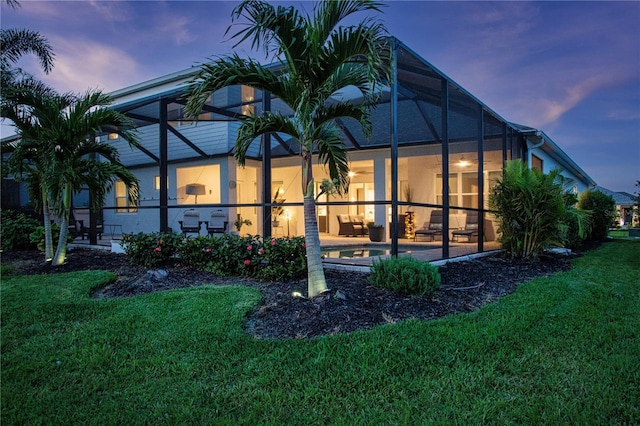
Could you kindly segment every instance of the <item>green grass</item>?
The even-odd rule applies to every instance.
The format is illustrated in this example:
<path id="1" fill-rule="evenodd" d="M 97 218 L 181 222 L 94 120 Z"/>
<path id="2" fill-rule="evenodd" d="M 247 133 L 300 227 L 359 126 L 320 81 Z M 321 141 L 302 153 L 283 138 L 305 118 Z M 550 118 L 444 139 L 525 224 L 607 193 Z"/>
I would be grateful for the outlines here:
<path id="1" fill-rule="evenodd" d="M 517 292 L 474 313 L 428 322 L 412 320 L 367 331 L 309 340 L 260 341 L 242 333 L 243 316 L 259 301 L 259 293 L 246 287 L 201 287 L 115 300 L 95 300 L 88 297 L 90 289 L 114 278 L 106 272 L 82 272 L 63 275 L 4 277 L 1 284 L 2 424 L 349 424 L 638 424 L 640 413 L 640 241 L 615 240 L 575 261 L 574 270 L 521 285 Z"/>
<path id="2" fill-rule="evenodd" d="M 608 231 L 608 236 L 614 238 L 628 238 L 629 236 L 629 232 L 630 231 L 621 229 L 619 230 L 612 230 Z"/>

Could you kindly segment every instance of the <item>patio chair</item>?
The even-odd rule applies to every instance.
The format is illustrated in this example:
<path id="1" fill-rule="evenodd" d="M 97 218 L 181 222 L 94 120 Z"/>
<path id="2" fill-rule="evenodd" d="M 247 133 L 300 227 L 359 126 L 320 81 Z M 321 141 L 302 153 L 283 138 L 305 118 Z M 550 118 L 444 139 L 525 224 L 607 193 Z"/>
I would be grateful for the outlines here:
<path id="1" fill-rule="evenodd" d="M 470 211 L 466 213 L 465 228 L 461 230 L 456 230 L 452 231 L 452 241 L 459 241 L 460 237 L 467 237 L 467 242 L 471 242 L 473 236 L 478 237 L 479 223 L 479 213 L 476 211 Z"/>
<path id="2" fill-rule="evenodd" d="M 88 208 L 80 208 L 78 209 L 72 209 L 69 221 L 69 229 L 76 238 L 79 234 L 84 241 L 86 235 L 88 235 L 90 230 L 90 213 Z M 98 238 L 102 238 L 103 228 L 102 219 L 99 217 L 96 221 L 96 233 Z"/>
<path id="3" fill-rule="evenodd" d="M 212 211 L 210 215 L 210 219 L 207 223 L 207 231 L 209 235 L 218 234 L 225 234 L 228 221 L 228 216 L 223 210 L 219 209 L 218 210 Z"/>
<path id="4" fill-rule="evenodd" d="M 184 212 L 183 216 L 183 220 L 179 222 L 182 233 L 186 236 L 188 233 L 192 233 L 199 234 L 202 222 L 200 220 L 200 213 L 193 209 L 191 209 Z"/>
<path id="5" fill-rule="evenodd" d="M 358 216 L 349 216 L 349 219 L 352 224 L 354 231 L 357 236 L 363 236 L 368 235 L 368 229 L 362 217 Z"/>
<path id="6" fill-rule="evenodd" d="M 339 224 L 339 230 L 338 235 L 349 236 L 355 236 L 362 235 L 362 225 L 354 224 L 348 214 L 338 214 L 337 217 Z"/>
<path id="7" fill-rule="evenodd" d="M 422 228 L 415 230 L 414 235 L 414 241 L 417 241 L 418 237 L 421 236 L 430 237 L 430 241 L 434 241 L 436 236 L 442 236 L 443 224 L 443 214 L 442 210 L 432 210 L 431 213 L 429 222 L 425 222 Z"/>

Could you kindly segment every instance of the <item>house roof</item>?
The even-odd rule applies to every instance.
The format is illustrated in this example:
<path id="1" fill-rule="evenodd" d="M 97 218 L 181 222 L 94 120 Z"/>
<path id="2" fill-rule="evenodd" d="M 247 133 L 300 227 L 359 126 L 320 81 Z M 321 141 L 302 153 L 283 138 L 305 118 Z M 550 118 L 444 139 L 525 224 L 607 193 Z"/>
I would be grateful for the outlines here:
<path id="1" fill-rule="evenodd" d="M 616 205 L 623 207 L 630 207 L 634 205 L 635 201 L 635 197 L 625 192 L 615 192 L 600 186 L 596 186 L 594 189 L 612 197 Z"/>
<path id="2" fill-rule="evenodd" d="M 591 186 L 597 186 L 596 182 L 561 149 L 547 134 L 540 130 L 527 126 L 515 123 L 510 123 L 511 126 L 524 135 L 537 140 L 543 144 L 539 148 L 556 161 L 567 171 L 577 176 Z"/>
<path id="3" fill-rule="evenodd" d="M 390 41 L 395 44 L 397 61 L 396 81 L 391 83 L 397 90 L 397 139 L 400 146 L 439 144 L 445 133 L 451 143 L 478 140 L 478 117 L 482 111 L 484 140 L 500 141 L 506 128 L 544 142 L 541 147 L 564 168 L 591 186 L 596 183 L 542 131 L 514 123 L 510 123 L 400 41 L 391 36 Z M 168 126 L 169 158 L 175 161 L 225 155 L 233 153 L 233 145 L 229 145 L 224 132 L 218 130 L 215 137 L 204 131 L 219 122 L 229 122 L 244 118 L 242 107 L 246 104 L 240 98 L 233 100 L 228 96 L 207 106 L 210 117 L 197 128 L 188 125 L 189 121 L 183 117 L 183 108 L 186 101 L 183 96 L 190 82 L 200 69 L 195 66 L 111 92 L 110 96 L 116 101 L 112 107 L 130 116 L 140 128 L 142 133 L 149 137 L 158 134 L 157 126 L 161 119 L 161 105 L 167 105 L 166 120 L 176 123 L 188 123 L 179 127 Z M 372 112 L 373 131 L 370 138 L 364 138 L 360 124 L 350 119 L 338 121 L 346 148 L 352 150 L 389 147 L 391 138 L 391 87 L 384 87 L 378 107 Z M 121 161 L 128 166 L 138 166 L 158 162 L 159 154 L 157 144 L 135 151 L 121 149 Z M 274 134 L 271 139 L 271 153 L 274 157 L 295 155 L 299 147 L 285 135 Z M 292 113 L 282 101 L 272 98 L 271 108 L 286 115 Z M 443 90 L 447 90 L 448 126 L 444 129 L 444 117 L 441 111 Z M 248 157 L 259 159 L 261 155 L 261 142 L 257 139 L 248 152 Z M 335 99 L 358 101 L 359 91 L 346 90 Z M 252 104 L 256 113 L 261 113 L 263 93 L 256 91 Z M 281 64 L 275 63 L 267 66 L 276 70 Z M 126 148 L 125 141 L 113 142 Z"/>

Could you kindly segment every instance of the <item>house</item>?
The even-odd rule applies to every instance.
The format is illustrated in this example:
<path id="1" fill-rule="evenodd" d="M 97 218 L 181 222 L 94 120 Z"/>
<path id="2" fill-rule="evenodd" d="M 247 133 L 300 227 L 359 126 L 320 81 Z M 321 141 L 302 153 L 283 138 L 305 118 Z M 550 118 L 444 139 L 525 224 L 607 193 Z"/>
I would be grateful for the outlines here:
<path id="1" fill-rule="evenodd" d="M 635 198 L 633 195 L 626 192 L 615 192 L 597 185 L 594 189 L 610 196 L 614 200 L 617 217 L 616 218 L 616 224 L 621 227 L 627 229 L 638 223 L 639 218 L 634 216 L 633 208 L 635 204 Z"/>
<path id="2" fill-rule="evenodd" d="M 398 40 L 392 38 L 395 54 L 395 71 L 372 116 L 373 134 L 366 140 L 357 123 L 347 120 L 338 122 L 350 157 L 351 183 L 347 197 L 323 197 L 318 200 L 317 219 L 321 237 L 339 235 L 338 215 L 345 214 L 386 226 L 385 238 L 397 253 L 399 238 L 408 237 L 429 218 L 432 210 L 443 209 L 443 226 L 450 231 L 463 228 L 468 211 L 482 212 L 477 240 L 455 244 L 447 231 L 439 244 L 442 259 L 451 257 L 450 248 L 461 243 L 479 252 L 495 247 L 496 227 L 491 215 L 486 212 L 490 188 L 501 172 L 505 160 L 520 159 L 545 172 L 559 166 L 573 181 L 577 192 L 596 186 L 594 181 L 542 131 L 507 121 Z M 247 153 L 246 167 L 239 167 L 232 154 L 239 122 L 250 112 L 258 113 L 267 109 L 289 113 L 287 107 L 276 98 L 248 87 L 231 87 L 213 93 L 197 123 L 187 120 L 183 112 L 186 101 L 183 94 L 198 69 L 194 67 L 110 93 L 116 102 L 112 106 L 135 120 L 142 143 L 139 149 L 132 149 L 115 134 L 100 135 L 119 149 L 121 162 L 135 172 L 140 180 L 140 198 L 136 204 L 129 200 L 123 184 L 117 183 L 103 210 L 104 223 L 120 226 L 125 233 L 178 230 L 185 210 L 196 209 L 204 221 L 213 209 L 225 211 L 231 224 L 237 218 L 250 219 L 251 225 L 243 227 L 243 232 L 255 235 L 304 235 L 299 147 L 284 134 L 271 134 L 256 140 Z M 283 201 L 278 228 L 272 227 L 272 202 L 275 198 Z M 316 186 L 328 175 L 322 166 L 314 166 Z M 337 97 L 358 103 L 358 92 L 346 90 Z M 187 189 L 199 187 L 197 195 Z M 204 224 L 200 234 L 207 234 Z"/>

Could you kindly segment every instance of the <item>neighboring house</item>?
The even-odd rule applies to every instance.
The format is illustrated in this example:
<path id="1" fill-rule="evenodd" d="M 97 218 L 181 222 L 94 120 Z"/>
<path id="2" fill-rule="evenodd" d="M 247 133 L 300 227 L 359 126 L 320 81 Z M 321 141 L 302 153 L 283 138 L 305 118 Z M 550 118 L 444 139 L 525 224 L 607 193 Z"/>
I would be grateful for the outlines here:
<path id="1" fill-rule="evenodd" d="M 501 172 L 505 160 L 520 159 L 546 172 L 559 166 L 573 180 L 576 192 L 594 187 L 596 183 L 547 136 L 539 130 L 508 122 L 403 44 L 394 39 L 397 72 L 384 90 L 372 117 L 374 134 L 366 140 L 356 122 L 345 120 L 339 122 L 350 155 L 352 176 L 348 196 L 319 198 L 318 219 L 320 235 L 338 235 L 338 214 L 359 215 L 365 220 L 385 225 L 387 238 L 397 248 L 397 238 L 428 221 L 433 208 L 445 211 L 443 222 L 445 229 L 464 228 L 466 212 L 487 209 L 489 189 Z M 118 183 L 108 199 L 103 215 L 105 224 L 121 225 L 123 232 L 147 232 L 172 229 L 178 231 L 184 212 L 189 209 L 198 209 L 202 220 L 208 220 L 211 210 L 223 209 L 228 215 L 230 225 L 239 216 L 252 222 L 241 230 L 249 234 L 270 235 L 282 232 L 297 236 L 304 233 L 300 161 L 297 144 L 284 135 L 274 134 L 257 139 L 247 154 L 246 168 L 239 167 L 232 155 L 239 121 L 249 113 L 269 109 L 287 114 L 287 109 L 279 100 L 247 87 L 232 87 L 215 92 L 196 124 L 183 116 L 185 88 L 198 69 L 191 68 L 113 92 L 114 107 L 136 120 L 142 142 L 141 149 L 132 150 L 114 134 L 101 136 L 119 148 L 122 163 L 134 171 L 140 180 L 141 197 L 136 206 L 128 199 L 124 186 Z M 485 245 L 495 240 L 495 228 L 490 215 L 486 213 L 475 247 L 476 252 L 485 250 Z M 271 229 L 270 204 L 276 197 L 284 201 L 280 229 Z M 358 102 L 358 92 L 347 90 L 335 97 Z M 442 257 L 449 257 L 450 235 L 444 232 Z M 314 171 L 317 186 L 328 174 L 318 165 Z M 407 216 L 414 218 L 411 226 L 404 227 Z"/>
<path id="2" fill-rule="evenodd" d="M 633 207 L 635 204 L 635 199 L 634 195 L 624 192 L 615 192 L 597 185 L 594 189 L 610 196 L 614 201 L 617 215 L 616 220 L 616 225 L 626 229 L 638 223 L 638 217 L 634 218 Z"/>

